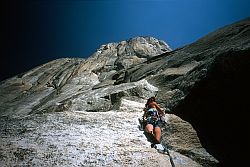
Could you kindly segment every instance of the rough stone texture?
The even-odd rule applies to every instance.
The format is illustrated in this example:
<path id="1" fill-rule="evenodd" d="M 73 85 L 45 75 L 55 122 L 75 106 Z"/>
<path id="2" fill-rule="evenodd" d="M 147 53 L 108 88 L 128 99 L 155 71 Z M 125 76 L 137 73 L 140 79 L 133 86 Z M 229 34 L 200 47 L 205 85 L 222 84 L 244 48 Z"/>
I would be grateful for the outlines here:
<path id="1" fill-rule="evenodd" d="M 112 43 L 102 46 L 89 59 L 59 59 L 40 66 L 27 72 L 1 82 L 0 87 L 0 100 L 1 130 L 0 161 L 7 166 L 28 164 L 42 166 L 52 162 L 57 166 L 78 166 L 115 166 L 119 164 L 123 166 L 170 166 L 169 159 L 149 148 L 149 144 L 139 130 L 136 124 L 146 99 L 153 95 L 157 95 L 157 99 L 161 106 L 172 115 L 166 115 L 167 124 L 163 127 L 163 140 L 167 145 L 177 166 L 227 166 L 231 164 L 246 164 L 242 149 L 249 145 L 244 133 L 240 133 L 239 129 L 247 130 L 248 125 L 245 115 L 249 108 L 244 94 L 249 94 L 247 77 L 249 73 L 248 65 L 250 64 L 249 50 L 250 46 L 250 18 L 240 22 L 227 26 L 207 35 L 194 43 L 172 51 L 164 42 L 151 37 L 139 37 L 117 43 Z M 142 157 L 152 157 L 151 162 Z M 34 125 L 30 130 L 28 125 Z M 230 147 L 238 143 L 237 147 Z M 53 140 L 58 136 L 58 141 Z M 76 140 L 75 145 L 71 140 Z M 235 116 L 236 112 L 241 114 Z M 234 124 L 230 123 L 233 119 Z"/>
<path id="2" fill-rule="evenodd" d="M 164 154 L 159 154 L 155 149 L 151 148 L 143 132 L 138 130 L 138 123 L 137 119 L 141 114 L 141 108 L 145 104 L 123 99 L 121 107 L 123 112 L 116 111 L 100 112 L 88 112 L 84 111 L 72 112 L 63 112 L 39 114 L 35 115 L 30 115 L 23 118 L 15 118 L 1 117 L 0 160 L 2 167 L 9 166 L 98 166 L 122 166 L 171 167 L 168 155 Z M 182 167 L 189 166 L 200 167 L 200 165 L 191 159 L 171 150 L 171 154 L 176 165 Z M 135 108 L 129 108 L 132 104 Z"/>
<path id="3" fill-rule="evenodd" d="M 217 164 L 217 160 L 208 153 L 206 151 L 202 146 L 199 139 L 198 138 L 196 133 L 192 126 L 187 122 L 172 114 L 168 115 L 165 126 L 162 127 L 163 135 L 162 133 L 162 138 L 166 143 L 167 144 L 169 149 L 173 150 L 189 157 L 193 159 L 200 164 L 204 166 L 216 166 Z"/>

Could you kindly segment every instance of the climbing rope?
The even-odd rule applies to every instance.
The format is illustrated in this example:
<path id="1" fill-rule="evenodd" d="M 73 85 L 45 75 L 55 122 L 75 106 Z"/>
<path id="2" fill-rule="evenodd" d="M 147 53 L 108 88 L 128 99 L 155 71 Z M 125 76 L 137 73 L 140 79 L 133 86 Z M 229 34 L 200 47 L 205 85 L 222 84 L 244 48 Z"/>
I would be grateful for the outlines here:
<path id="1" fill-rule="evenodd" d="M 169 157 L 171 165 L 173 166 L 171 167 L 175 167 L 175 165 L 172 157 L 170 153 L 166 144 L 161 140 L 161 144 L 162 144 L 164 148 L 164 153 L 166 151 Z M 166 123 L 164 119 L 162 122 L 162 123 L 165 127 L 166 125 Z M 164 110 L 164 112 L 165 112 L 165 111 Z"/>
<path id="2" fill-rule="evenodd" d="M 166 145 L 166 143 L 165 145 L 162 141 L 161 144 L 162 144 L 164 148 L 164 153 L 166 150 L 168 157 L 169 155 L 170 162 L 172 166 L 172 167 L 176 167 L 175 166 L 172 156 L 171 156 L 169 151 Z"/>

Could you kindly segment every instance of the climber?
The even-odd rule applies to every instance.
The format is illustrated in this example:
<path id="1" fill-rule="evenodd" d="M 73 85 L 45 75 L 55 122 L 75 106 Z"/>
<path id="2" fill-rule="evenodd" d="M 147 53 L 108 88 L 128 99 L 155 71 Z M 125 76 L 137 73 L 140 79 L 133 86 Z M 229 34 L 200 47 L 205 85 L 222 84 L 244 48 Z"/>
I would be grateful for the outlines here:
<path id="1" fill-rule="evenodd" d="M 161 135 L 160 123 L 161 123 L 160 117 L 165 115 L 164 111 L 162 110 L 156 102 L 155 99 L 155 97 L 152 97 L 148 99 L 144 109 L 143 119 L 146 123 L 145 127 L 145 131 L 150 135 L 153 136 L 156 141 L 152 144 L 158 144 L 160 143 Z"/>

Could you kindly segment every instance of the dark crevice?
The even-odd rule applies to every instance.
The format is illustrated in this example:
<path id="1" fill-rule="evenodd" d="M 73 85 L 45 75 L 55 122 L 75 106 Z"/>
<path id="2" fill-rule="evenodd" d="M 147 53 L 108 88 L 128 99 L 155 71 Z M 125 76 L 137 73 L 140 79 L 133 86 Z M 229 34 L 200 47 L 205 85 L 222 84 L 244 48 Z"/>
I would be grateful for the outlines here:
<path id="1" fill-rule="evenodd" d="M 204 148 L 217 159 L 219 160 L 221 166 L 240 166 L 247 163 L 246 152 L 249 147 L 249 140 L 247 138 L 249 131 L 249 121 L 247 115 L 250 110 L 249 99 L 247 97 L 250 93 L 249 71 L 250 59 L 250 51 L 231 52 L 218 56 L 214 65 L 209 72 L 206 78 L 199 83 L 197 83 L 188 96 L 175 108 L 174 112 L 183 119 L 191 123 L 197 132 L 199 138 Z"/>

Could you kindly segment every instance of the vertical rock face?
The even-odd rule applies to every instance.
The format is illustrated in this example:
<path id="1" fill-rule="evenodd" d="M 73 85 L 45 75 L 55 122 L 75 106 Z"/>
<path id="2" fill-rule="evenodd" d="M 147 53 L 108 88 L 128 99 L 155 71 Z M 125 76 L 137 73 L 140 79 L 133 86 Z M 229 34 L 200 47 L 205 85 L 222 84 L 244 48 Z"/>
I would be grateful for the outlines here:
<path id="1" fill-rule="evenodd" d="M 56 166 L 113 166 L 117 165 L 128 166 L 171 166 L 167 156 L 161 155 L 151 148 L 142 132 L 137 129 L 137 118 L 142 115 L 141 111 L 147 98 L 156 95 L 160 106 L 170 113 L 166 116 L 167 123 L 162 127 L 162 140 L 167 144 L 176 166 L 212 166 L 247 163 L 241 150 L 248 144 L 243 132 L 241 134 L 238 129 L 247 130 L 248 125 L 245 115 L 249 108 L 243 95 L 249 93 L 247 77 L 249 73 L 248 66 L 250 62 L 249 52 L 250 48 L 250 18 L 222 28 L 210 34 L 191 44 L 172 51 L 166 43 L 151 37 L 138 37 L 125 41 L 103 45 L 87 60 L 70 58 L 58 59 L 6 80 L 0 83 L 0 113 L 1 119 L 0 160 L 5 166 L 24 165 L 34 165 L 43 166 L 52 162 Z M 232 148 L 236 141 L 239 146 Z M 143 158 L 148 157 L 150 161 Z"/>

